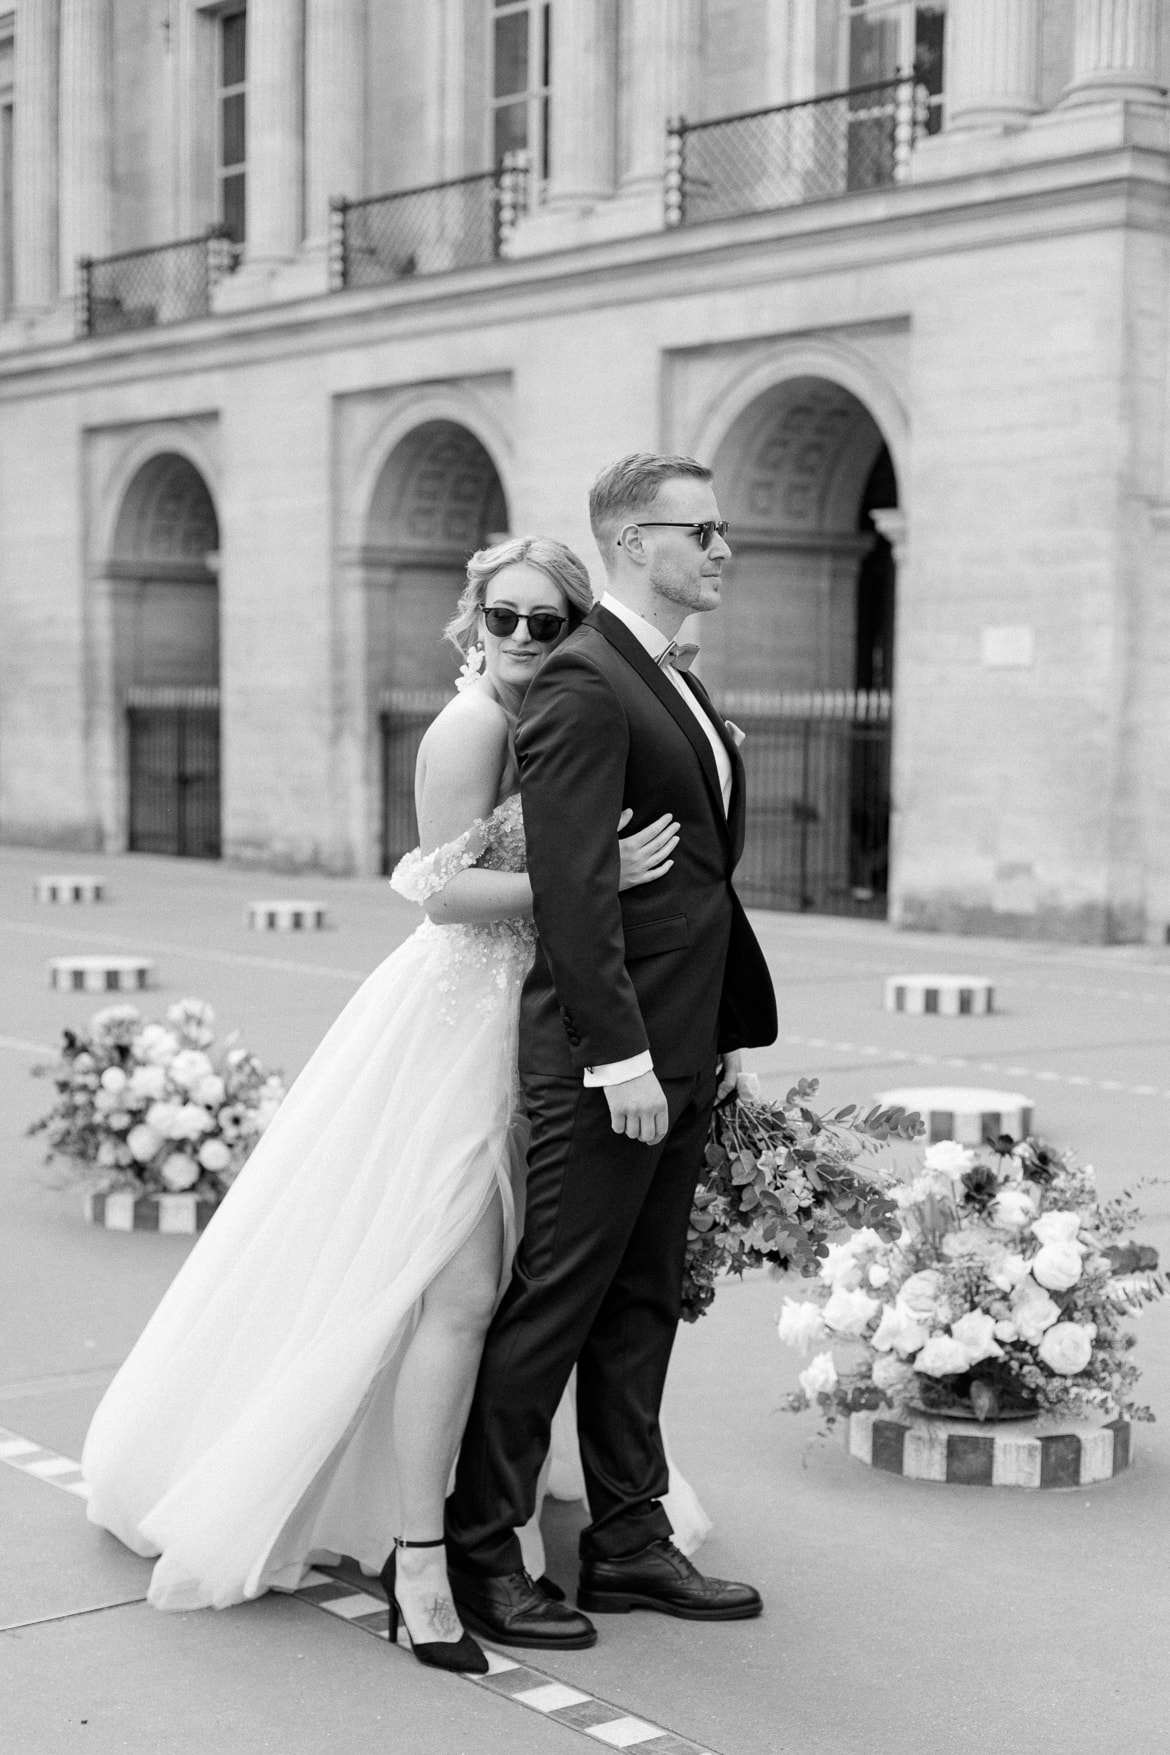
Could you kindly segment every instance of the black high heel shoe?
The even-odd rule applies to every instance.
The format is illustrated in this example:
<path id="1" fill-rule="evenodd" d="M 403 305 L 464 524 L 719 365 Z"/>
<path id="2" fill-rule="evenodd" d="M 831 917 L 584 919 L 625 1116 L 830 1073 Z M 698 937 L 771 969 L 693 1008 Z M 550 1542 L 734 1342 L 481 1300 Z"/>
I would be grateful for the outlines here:
<path id="1" fill-rule="evenodd" d="M 400 1619 L 405 1628 L 413 1655 L 422 1664 L 448 1671 L 475 1674 L 486 1674 L 489 1669 L 488 1659 L 476 1640 L 465 1631 L 458 1641 L 414 1642 L 396 1599 L 396 1557 L 398 1548 L 431 1548 L 444 1546 L 445 1538 L 423 1542 L 413 1542 L 395 1538 L 395 1546 L 379 1575 L 388 1601 L 388 1628 L 390 1644 L 396 1643 Z"/>

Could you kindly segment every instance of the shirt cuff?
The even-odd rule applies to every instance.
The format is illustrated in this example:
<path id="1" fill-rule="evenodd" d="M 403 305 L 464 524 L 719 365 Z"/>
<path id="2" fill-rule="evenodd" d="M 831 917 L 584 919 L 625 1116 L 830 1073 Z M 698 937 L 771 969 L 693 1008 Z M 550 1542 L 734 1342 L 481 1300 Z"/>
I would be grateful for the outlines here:
<path id="1" fill-rule="evenodd" d="M 650 1051 L 646 1050 L 639 1054 L 621 1061 L 586 1068 L 584 1072 L 584 1088 L 594 1088 L 619 1084 L 653 1071 L 653 1059 Z"/>

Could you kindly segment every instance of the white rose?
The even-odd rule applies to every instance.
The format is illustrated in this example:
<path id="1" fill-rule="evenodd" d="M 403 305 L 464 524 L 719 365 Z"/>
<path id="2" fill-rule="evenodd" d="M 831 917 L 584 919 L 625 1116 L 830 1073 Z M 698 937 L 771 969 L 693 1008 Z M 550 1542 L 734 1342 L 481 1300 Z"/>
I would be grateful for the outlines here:
<path id="1" fill-rule="evenodd" d="M 133 1159 L 139 1163 L 147 1163 L 156 1155 L 163 1143 L 163 1137 L 150 1126 L 144 1123 L 131 1129 L 126 1142 Z"/>
<path id="2" fill-rule="evenodd" d="M 121 1132 L 130 1127 L 132 1120 L 130 1113 L 124 1110 L 113 1110 L 107 1116 L 107 1124 L 112 1130 Z"/>
<path id="3" fill-rule="evenodd" d="M 1006 1252 L 995 1261 L 990 1272 L 992 1282 L 998 1289 L 1009 1293 L 1029 1275 L 1029 1265 L 1022 1255 L 1014 1252 Z"/>
<path id="4" fill-rule="evenodd" d="M 1035 1211 L 1034 1202 L 1026 1190 L 1016 1185 L 1002 1190 L 993 1203 L 989 1214 L 990 1222 L 997 1227 L 1018 1232 L 1032 1221 Z"/>
<path id="5" fill-rule="evenodd" d="M 819 1278 L 832 1287 L 855 1288 L 861 1284 L 861 1269 L 854 1252 L 849 1243 L 828 1245 L 828 1254 L 821 1262 L 818 1270 Z"/>
<path id="6" fill-rule="evenodd" d="M 1041 1244 L 1058 1243 L 1076 1243 L 1081 1224 L 1080 1216 L 1077 1212 L 1051 1211 L 1044 1214 L 1033 1222 L 1031 1229 L 1033 1234 Z"/>
<path id="7" fill-rule="evenodd" d="M 924 1154 L 924 1165 L 928 1170 L 943 1172 L 956 1180 L 974 1165 L 975 1160 L 972 1152 L 953 1141 L 938 1141 L 927 1148 Z"/>
<path id="8" fill-rule="evenodd" d="M 134 1040 L 133 1051 L 137 1059 L 146 1063 L 161 1066 L 168 1065 L 180 1049 L 179 1039 L 174 1032 L 158 1024 L 147 1024 Z"/>
<path id="9" fill-rule="evenodd" d="M 99 1144 L 97 1155 L 97 1164 L 104 1168 L 114 1167 L 118 1160 L 118 1148 L 112 1141 L 104 1140 Z"/>
<path id="10" fill-rule="evenodd" d="M 870 1339 L 870 1345 L 880 1352 L 895 1351 L 904 1357 L 915 1352 L 924 1345 L 928 1337 L 928 1330 L 905 1306 L 896 1303 L 885 1307 L 878 1328 Z"/>
<path id="11" fill-rule="evenodd" d="M 204 1169 L 216 1174 L 227 1168 L 231 1161 L 231 1151 L 221 1139 L 210 1138 L 203 1141 L 198 1151 L 198 1162 Z"/>
<path id="12" fill-rule="evenodd" d="M 1032 1276 L 1040 1285 L 1051 1290 L 1065 1290 L 1076 1284 L 1080 1278 L 1083 1264 L 1082 1251 L 1074 1242 L 1050 1242 L 1043 1245 L 1030 1264 Z"/>
<path id="13" fill-rule="evenodd" d="M 171 1138 L 192 1140 L 213 1129 L 214 1122 L 210 1114 L 199 1104 L 188 1102 L 179 1108 L 173 1124 Z"/>
<path id="14" fill-rule="evenodd" d="M 170 1191 L 180 1191 L 190 1188 L 199 1178 L 199 1166 L 189 1154 L 173 1152 L 163 1162 L 160 1172 L 163 1182 Z"/>
<path id="15" fill-rule="evenodd" d="M 817 1355 L 799 1376 L 798 1380 L 802 1389 L 810 1401 L 815 1401 L 819 1395 L 830 1393 L 837 1386 L 838 1376 L 831 1352 L 826 1351 Z"/>
<path id="16" fill-rule="evenodd" d="M 173 1101 L 152 1103 L 146 1112 L 145 1123 L 166 1138 L 175 1137 L 173 1131 L 180 1113 L 180 1105 Z"/>
<path id="17" fill-rule="evenodd" d="M 1002 1357 L 1002 1349 L 998 1346 L 994 1337 L 995 1321 L 990 1314 L 980 1311 L 972 1311 L 951 1324 L 951 1335 L 964 1349 L 971 1365 L 990 1357 Z"/>
<path id="18" fill-rule="evenodd" d="M 969 1368 L 969 1361 L 966 1348 L 950 1336 L 937 1335 L 930 1338 L 914 1359 L 914 1371 L 937 1378 L 964 1373 Z"/>
<path id="19" fill-rule="evenodd" d="M 167 1085 L 167 1075 L 164 1067 L 152 1064 L 136 1066 L 130 1076 L 130 1089 L 135 1096 L 150 1101 L 158 1101 L 164 1097 Z"/>
<path id="20" fill-rule="evenodd" d="M 118 1094 L 124 1089 L 128 1081 L 125 1073 L 120 1067 L 110 1066 L 102 1073 L 100 1082 L 102 1087 L 108 1092 Z"/>
<path id="21" fill-rule="evenodd" d="M 885 1353 L 879 1355 L 873 1362 L 871 1370 L 871 1380 L 876 1388 L 889 1395 L 907 1392 L 914 1386 L 914 1369 L 891 1353 Z"/>
<path id="22" fill-rule="evenodd" d="M 890 1269 L 882 1263 L 874 1263 L 869 1268 L 866 1276 L 870 1285 L 877 1289 L 886 1285 L 890 1279 Z"/>
<path id="23" fill-rule="evenodd" d="M 838 1334 L 845 1336 L 860 1336 L 881 1307 L 878 1301 L 859 1288 L 855 1289 L 839 1285 L 834 1290 L 824 1308 L 823 1319 L 826 1327 Z"/>
<path id="24" fill-rule="evenodd" d="M 225 1100 L 226 1090 L 224 1081 L 219 1075 L 212 1073 L 202 1079 L 192 1092 L 193 1098 L 212 1111 L 218 1110 Z"/>
<path id="25" fill-rule="evenodd" d="M 820 1306 L 807 1301 L 798 1301 L 786 1296 L 783 1303 L 778 1325 L 778 1333 L 781 1341 L 797 1348 L 806 1355 L 811 1352 L 812 1347 L 824 1339 L 826 1331 Z"/>
<path id="26" fill-rule="evenodd" d="M 1009 1343 L 1019 1339 L 1017 1328 L 1014 1323 L 1006 1319 L 1001 1319 L 995 1322 L 993 1333 L 998 1341 Z"/>
<path id="27" fill-rule="evenodd" d="M 1011 1301 L 1012 1317 L 1020 1338 L 1030 1345 L 1036 1345 L 1045 1331 L 1060 1319 L 1060 1309 L 1048 1293 L 1029 1276 L 1013 1292 Z"/>
<path id="28" fill-rule="evenodd" d="M 1052 1370 L 1062 1375 L 1074 1375 L 1085 1369 L 1090 1360 L 1092 1352 L 1092 1338 L 1086 1326 L 1073 1322 L 1058 1322 L 1047 1330 L 1038 1346 L 1039 1357 Z"/>
<path id="29" fill-rule="evenodd" d="M 757 1100 L 761 1094 L 759 1074 L 745 1071 L 739 1074 L 736 1086 L 738 1096 Z"/>
<path id="30" fill-rule="evenodd" d="M 909 1276 L 898 1290 L 898 1299 L 916 1315 L 928 1318 L 936 1312 L 940 1302 L 943 1286 L 943 1278 L 940 1272 L 934 1269 L 926 1269 Z"/>
<path id="31" fill-rule="evenodd" d="M 170 1064 L 169 1071 L 172 1079 L 183 1088 L 190 1091 L 200 1084 L 203 1079 L 213 1074 L 213 1067 L 209 1058 L 201 1049 L 183 1048 L 175 1055 Z"/>
<path id="32" fill-rule="evenodd" d="M 119 1099 L 114 1093 L 106 1089 L 99 1088 L 94 1095 L 93 1105 L 95 1112 L 99 1115 L 105 1115 L 118 1106 Z"/>

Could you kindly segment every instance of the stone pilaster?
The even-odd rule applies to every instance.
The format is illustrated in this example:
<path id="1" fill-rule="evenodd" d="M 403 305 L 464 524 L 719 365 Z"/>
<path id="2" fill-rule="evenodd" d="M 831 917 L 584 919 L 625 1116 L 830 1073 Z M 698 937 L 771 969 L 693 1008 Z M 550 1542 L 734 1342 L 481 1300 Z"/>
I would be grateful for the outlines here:
<path id="1" fill-rule="evenodd" d="M 622 119 L 626 152 L 621 178 L 622 192 L 661 191 L 667 122 L 680 116 L 694 117 L 701 24 L 699 0 L 632 0 L 622 37 Z"/>
<path id="2" fill-rule="evenodd" d="M 303 16 L 300 0 L 249 0 L 247 19 L 246 260 L 250 263 L 273 263 L 293 257 L 301 241 L 303 209 L 301 127 Z"/>
<path id="3" fill-rule="evenodd" d="M 1163 0 L 1076 0 L 1073 79 L 1062 101 L 1066 104 L 1131 100 L 1160 103 L 1166 99 L 1166 84 L 1160 73 Z"/>
<path id="4" fill-rule="evenodd" d="M 102 256 L 111 249 L 112 165 L 111 142 L 111 0 L 61 0 L 60 27 L 59 145 L 60 155 L 59 245 L 60 292 L 65 297 L 75 292 L 76 262 L 79 256 Z"/>
<path id="5" fill-rule="evenodd" d="M 15 38 L 14 89 L 14 161 L 13 172 L 15 305 L 22 311 L 40 310 L 54 302 L 57 294 L 59 0 L 22 0 Z"/>
<path id="6" fill-rule="evenodd" d="M 947 130 L 1020 127 L 1040 109 L 1040 0 L 951 0 L 947 15 Z"/>
<path id="7" fill-rule="evenodd" d="M 306 0 L 306 104 L 305 229 L 309 247 L 325 248 L 331 196 L 354 197 L 362 193 L 366 71 L 366 0 Z"/>
<path id="8" fill-rule="evenodd" d="M 581 208 L 613 193 L 614 179 L 616 80 L 616 0 L 558 0 L 552 27 L 552 81 L 550 171 L 547 204 L 550 208 Z"/>

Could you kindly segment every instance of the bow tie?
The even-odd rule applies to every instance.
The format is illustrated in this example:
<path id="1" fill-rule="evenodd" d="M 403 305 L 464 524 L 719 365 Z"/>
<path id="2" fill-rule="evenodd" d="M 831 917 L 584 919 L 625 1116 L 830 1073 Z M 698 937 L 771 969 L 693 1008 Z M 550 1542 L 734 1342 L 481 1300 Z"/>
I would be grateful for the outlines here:
<path id="1" fill-rule="evenodd" d="M 658 665 L 663 668 L 669 667 L 685 672 L 690 670 L 700 650 L 699 644 L 672 640 L 657 659 Z"/>

